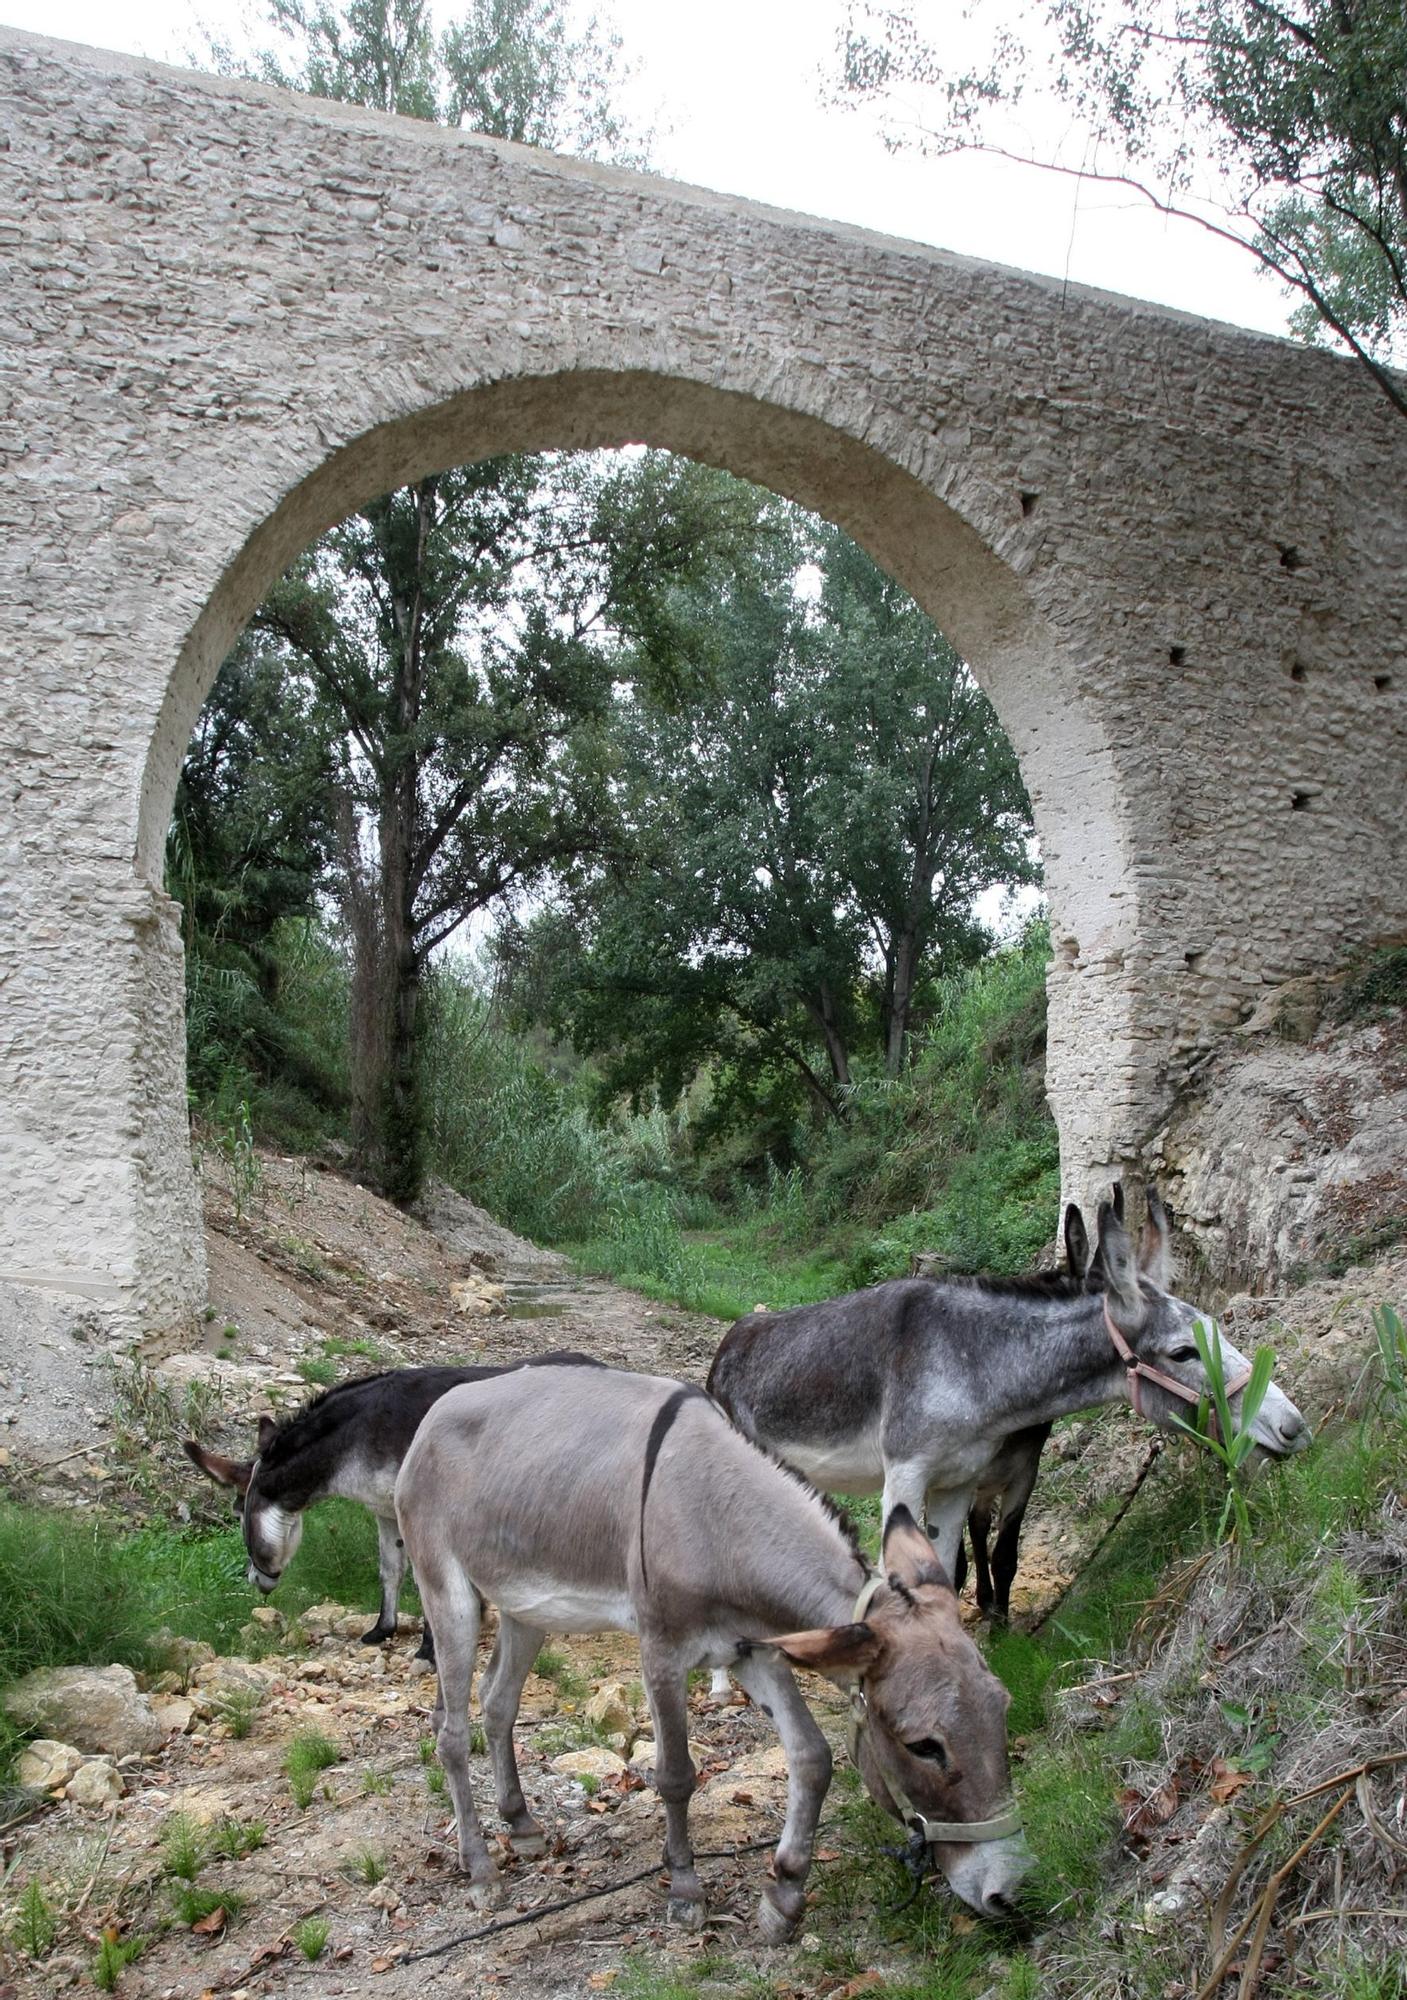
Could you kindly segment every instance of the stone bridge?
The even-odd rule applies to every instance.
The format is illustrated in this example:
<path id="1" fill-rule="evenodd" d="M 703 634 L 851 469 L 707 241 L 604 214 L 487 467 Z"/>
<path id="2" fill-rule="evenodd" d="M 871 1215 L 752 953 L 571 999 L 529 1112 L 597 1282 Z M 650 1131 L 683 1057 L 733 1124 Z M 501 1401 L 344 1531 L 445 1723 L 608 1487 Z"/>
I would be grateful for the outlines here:
<path id="1" fill-rule="evenodd" d="M 182 943 L 161 867 L 179 761 L 218 663 L 274 579 L 318 533 L 381 490 L 485 453 L 649 441 L 765 484 L 838 522 L 909 588 L 971 661 L 1020 754 L 1046 863 L 1054 935 L 1048 1076 L 1070 1194 L 1148 1158 L 1175 1094 L 1205 1054 L 1276 985 L 1406 929 L 1407 427 L 1352 363 L 1182 315 L 645 177 L 0 30 L 0 528 L 0 1278 L 171 1322 L 203 1298 L 204 1266 L 183 1084 Z"/>

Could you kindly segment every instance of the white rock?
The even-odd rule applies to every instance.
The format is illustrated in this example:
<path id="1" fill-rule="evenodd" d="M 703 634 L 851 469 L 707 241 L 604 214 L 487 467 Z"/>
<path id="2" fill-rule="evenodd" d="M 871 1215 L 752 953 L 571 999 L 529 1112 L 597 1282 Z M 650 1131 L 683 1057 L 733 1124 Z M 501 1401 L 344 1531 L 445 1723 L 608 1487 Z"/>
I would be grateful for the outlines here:
<path id="1" fill-rule="evenodd" d="M 66 1798 L 80 1806 L 98 1808 L 109 1806 L 122 1797 L 124 1788 L 122 1778 L 112 1763 L 107 1758 L 93 1758 L 82 1763 L 66 1785 Z"/>
<path id="2" fill-rule="evenodd" d="M 618 1681 L 607 1681 L 599 1687 L 587 1703 L 584 1712 L 586 1720 L 608 1735 L 619 1732 L 631 1737 L 634 1733 L 634 1717 L 623 1685 Z"/>
<path id="3" fill-rule="evenodd" d="M 627 1767 L 624 1759 L 615 1752 L 599 1747 L 592 1747 L 563 1754 L 551 1760 L 550 1768 L 559 1774 L 575 1778 L 589 1776 L 598 1779 L 608 1779 L 621 1775 Z"/>
<path id="4" fill-rule="evenodd" d="M 53 1791 L 65 1785 L 84 1760 L 83 1753 L 70 1745 L 49 1739 L 36 1739 L 25 1748 L 18 1761 L 17 1774 L 20 1785 L 44 1791 Z"/>
<path id="5" fill-rule="evenodd" d="M 167 1738 L 146 1696 L 139 1689 L 129 1668 L 115 1664 L 100 1668 L 64 1668 L 35 1671 L 14 1684 L 4 1695 L 4 1708 L 21 1729 L 47 1729 L 52 1740 L 71 1743 L 84 1752 L 118 1755 L 156 1751 Z"/>

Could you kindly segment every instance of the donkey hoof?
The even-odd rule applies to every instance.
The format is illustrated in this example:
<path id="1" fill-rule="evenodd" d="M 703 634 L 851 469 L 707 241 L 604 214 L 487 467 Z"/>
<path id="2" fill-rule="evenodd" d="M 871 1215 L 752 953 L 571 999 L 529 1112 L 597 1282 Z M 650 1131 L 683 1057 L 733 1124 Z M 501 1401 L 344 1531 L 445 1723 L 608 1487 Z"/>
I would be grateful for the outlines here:
<path id="1" fill-rule="evenodd" d="M 501 1879 L 496 1869 L 491 1876 L 470 1879 L 466 1885 L 466 1897 L 469 1904 L 474 1909 L 486 1911 L 495 1907 L 499 1901 L 501 1892 Z"/>
<path id="2" fill-rule="evenodd" d="M 669 1921 L 689 1930 L 702 1929 L 706 1915 L 706 1906 L 701 1898 L 672 1897 L 668 1899 L 667 1912 Z"/>
<path id="3" fill-rule="evenodd" d="M 519 1832 L 510 1830 L 508 1837 L 514 1854 L 521 1859 L 532 1859 L 544 1857 L 547 1852 L 547 1839 L 540 1829 L 534 1828 L 527 1831 Z"/>
<path id="4" fill-rule="evenodd" d="M 379 1622 L 361 1635 L 361 1643 L 365 1645 L 374 1645 L 383 1643 L 394 1636 L 395 1627 L 383 1625 Z"/>
<path id="5" fill-rule="evenodd" d="M 764 1891 L 760 1900 L 758 1912 L 758 1925 L 764 1943 L 770 1946 L 780 1946 L 789 1942 L 794 1936 L 800 1917 L 788 1917 Z"/>

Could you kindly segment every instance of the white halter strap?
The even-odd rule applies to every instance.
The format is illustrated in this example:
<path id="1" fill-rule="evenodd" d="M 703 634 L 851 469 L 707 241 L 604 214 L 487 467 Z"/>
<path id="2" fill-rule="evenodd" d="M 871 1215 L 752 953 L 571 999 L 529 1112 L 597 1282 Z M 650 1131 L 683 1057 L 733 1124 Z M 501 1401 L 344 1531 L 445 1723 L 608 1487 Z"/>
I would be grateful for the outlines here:
<path id="1" fill-rule="evenodd" d="M 926 1843 L 975 1843 L 1012 1837 L 1021 1831 L 1021 1818 L 1014 1805 L 998 1816 L 979 1821 L 957 1822 L 932 1820 L 919 1811 L 882 1767 L 877 1773 L 904 1825 L 921 1834 Z M 852 1763 L 860 1770 L 859 1747 L 862 1734 L 868 1729 L 883 1728 L 870 1715 L 862 1674 L 850 1691 L 851 1715 L 847 1743 Z M 871 1600 L 886 1579 L 877 1571 L 869 1576 L 858 1595 L 852 1616 L 855 1623 L 862 1622 Z"/>

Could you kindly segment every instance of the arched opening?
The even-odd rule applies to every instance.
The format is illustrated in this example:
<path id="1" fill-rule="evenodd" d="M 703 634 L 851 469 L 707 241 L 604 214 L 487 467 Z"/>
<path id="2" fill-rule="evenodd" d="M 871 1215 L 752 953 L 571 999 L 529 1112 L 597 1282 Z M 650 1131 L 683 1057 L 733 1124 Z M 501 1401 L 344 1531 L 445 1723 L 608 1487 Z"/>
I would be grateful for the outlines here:
<path id="1" fill-rule="evenodd" d="M 1087 1193 L 1090 1174 L 1109 1158 L 1108 1104 L 1090 1099 L 1089 1057 L 1072 1064 L 1076 989 L 1084 988 L 1083 1022 L 1104 1049 L 1123 1027 L 1118 980 L 1094 983 L 1075 972 L 1090 956 L 1119 971 L 1132 913 L 1121 861 L 1128 845 L 1101 721 L 1078 695 L 1059 642 L 1020 578 L 1025 526 L 1038 512 L 1039 495 L 1027 490 L 1009 495 L 1011 526 L 1002 554 L 960 512 L 961 476 L 949 476 L 946 499 L 894 458 L 835 426 L 776 403 L 662 375 L 581 371 L 504 381 L 384 424 L 334 454 L 291 492 L 245 543 L 189 633 L 167 692 L 144 772 L 136 858 L 138 874 L 156 887 L 180 759 L 219 663 L 273 581 L 324 530 L 379 493 L 477 459 L 509 452 L 590 449 L 641 441 L 711 465 L 779 493 L 843 527 L 942 626 L 969 662 L 1017 749 L 1044 855 L 1056 950 L 1051 973 L 1052 1096 L 1071 1188 Z M 152 1048 L 149 1074 L 175 1080 L 171 1053 Z M 990 517 L 993 496 L 976 495 Z"/>

